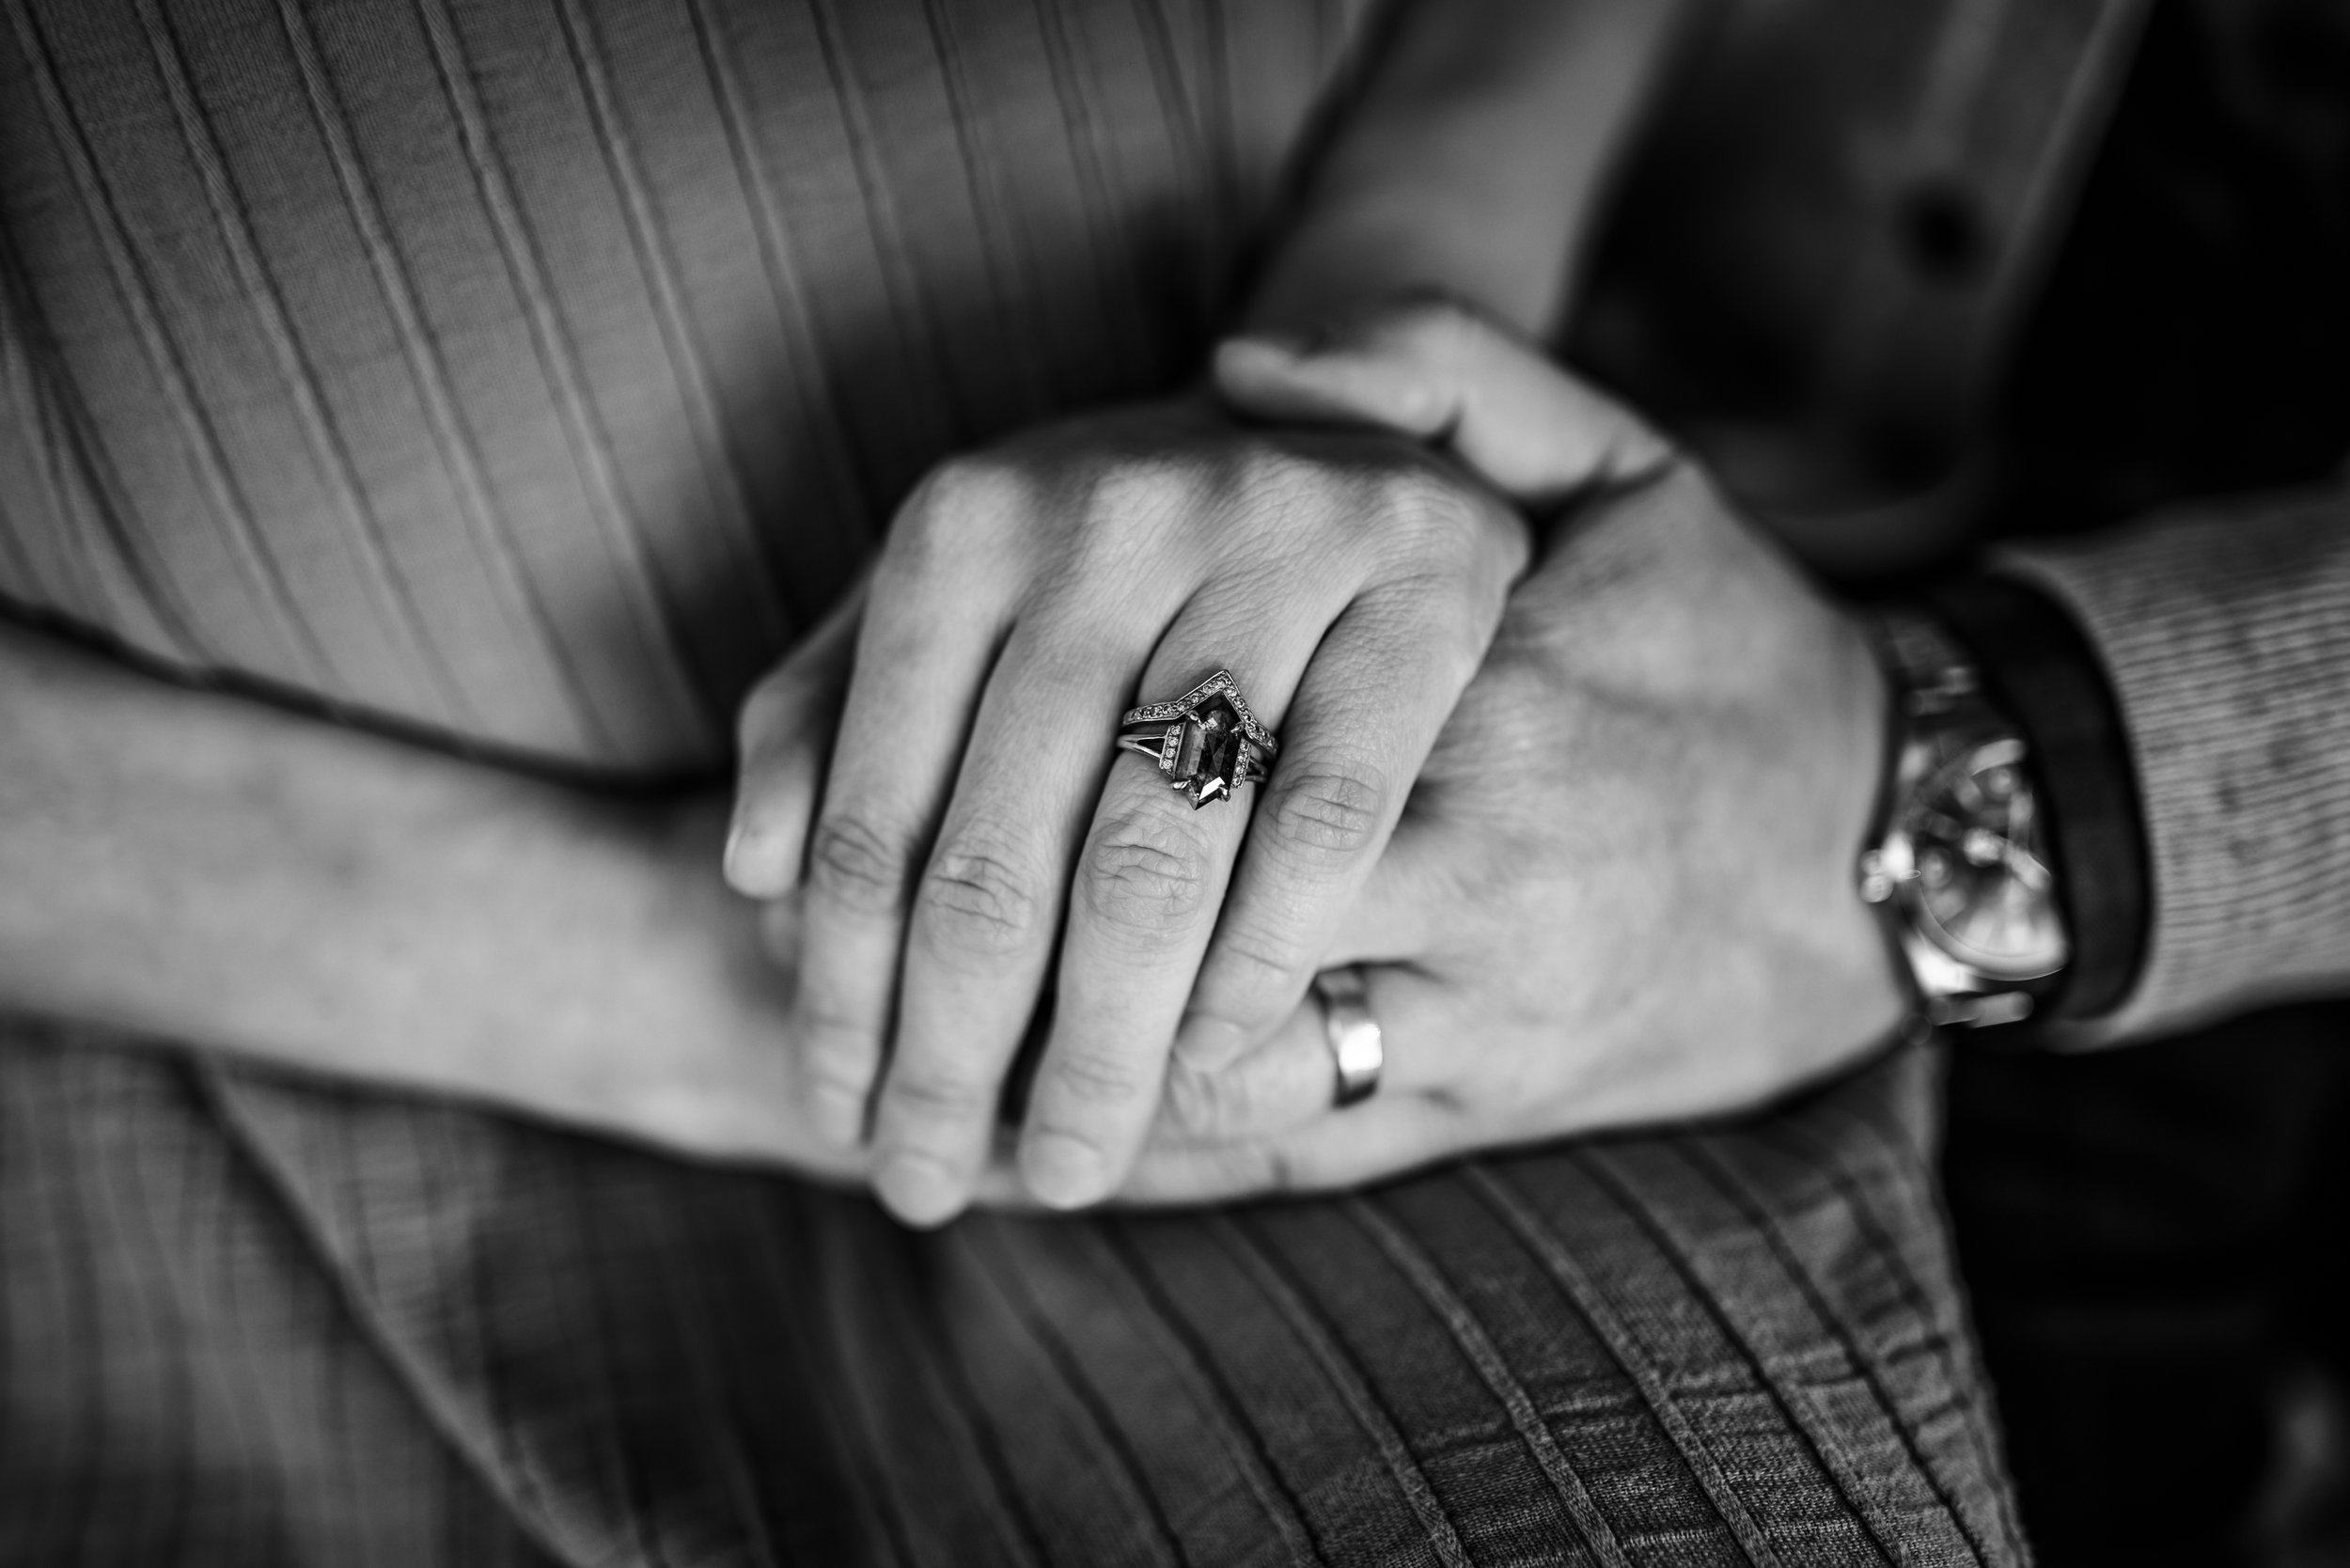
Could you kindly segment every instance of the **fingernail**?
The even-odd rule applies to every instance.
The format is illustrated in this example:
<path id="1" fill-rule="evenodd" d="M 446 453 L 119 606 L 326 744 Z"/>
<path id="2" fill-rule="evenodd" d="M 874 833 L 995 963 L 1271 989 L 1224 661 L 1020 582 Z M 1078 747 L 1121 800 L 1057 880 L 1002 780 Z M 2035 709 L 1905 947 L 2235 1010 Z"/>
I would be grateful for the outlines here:
<path id="1" fill-rule="evenodd" d="M 746 825 L 741 815 L 737 814 L 730 821 L 722 855 L 722 867 L 728 883 L 740 886 L 743 870 L 741 859 L 747 834 Z"/>
<path id="2" fill-rule="evenodd" d="M 1102 1165 L 1098 1152 L 1092 1146 L 1067 1134 L 1046 1131 L 1030 1134 L 1020 1152 L 1022 1176 L 1032 1194 L 1042 1202 L 1056 1209 L 1073 1209 L 1095 1201 L 1104 1196 Z"/>
<path id="3" fill-rule="evenodd" d="M 930 1156 L 901 1152 L 887 1158 L 873 1181 L 876 1197 L 901 1222 L 922 1230 L 936 1227 L 954 1217 L 963 1208 L 964 1200 L 961 1185 L 945 1167 Z"/>

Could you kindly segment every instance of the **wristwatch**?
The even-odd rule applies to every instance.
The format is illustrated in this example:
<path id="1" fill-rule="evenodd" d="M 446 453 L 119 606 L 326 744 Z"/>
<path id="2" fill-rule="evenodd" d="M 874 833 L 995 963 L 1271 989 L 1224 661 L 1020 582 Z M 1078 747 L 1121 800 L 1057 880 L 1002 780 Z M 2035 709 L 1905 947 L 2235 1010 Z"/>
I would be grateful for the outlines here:
<path id="1" fill-rule="evenodd" d="M 2071 950 L 2025 735 L 1985 695 L 1973 663 L 1935 620 L 1906 608 L 1877 612 L 1871 628 L 1894 693 L 1891 735 L 1876 824 L 1857 861 L 1858 892 L 1878 910 L 1916 1007 L 1912 1022 L 1925 1027 L 1984 1026 L 2020 1021 L 2053 990 Z"/>

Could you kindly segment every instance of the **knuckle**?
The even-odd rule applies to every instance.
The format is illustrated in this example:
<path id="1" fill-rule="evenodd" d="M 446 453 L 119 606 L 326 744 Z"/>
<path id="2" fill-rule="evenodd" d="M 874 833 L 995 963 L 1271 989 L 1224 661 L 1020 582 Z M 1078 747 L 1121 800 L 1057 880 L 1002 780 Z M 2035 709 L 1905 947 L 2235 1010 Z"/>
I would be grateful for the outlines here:
<path id="1" fill-rule="evenodd" d="M 943 461 L 931 469 L 906 506 L 905 515 L 923 533 L 963 534 L 971 525 L 1012 513 L 1026 500 L 1028 486 L 1019 466 L 999 453 L 959 454 Z"/>
<path id="2" fill-rule="evenodd" d="M 1208 888 L 1207 853 L 1196 832 L 1167 815 L 1133 812 L 1107 823 L 1089 854 L 1084 886 L 1089 910 L 1113 928 L 1149 934 L 1162 933 L 1184 928 L 1202 912 Z"/>
<path id="3" fill-rule="evenodd" d="M 802 1082 L 809 1094 L 816 1099 L 854 1104 L 864 1100 L 871 1085 L 871 1061 L 860 1053 L 843 1051 L 809 1051 L 801 1062 Z"/>
<path id="4" fill-rule="evenodd" d="M 892 1075 L 885 1093 L 895 1110 L 919 1122 L 963 1122 L 983 1116 L 989 1108 L 992 1085 L 971 1074 L 949 1067 L 935 1065 L 914 1070 L 901 1069 Z"/>
<path id="5" fill-rule="evenodd" d="M 1073 517 L 1082 521 L 1066 542 L 1063 574 L 1067 581 L 1084 583 L 1130 575 L 1142 559 L 1160 557 L 1171 545 L 1180 548 L 1192 533 L 1180 525 L 1197 511 L 1212 486 L 1197 460 L 1185 454 L 1123 456 L 1077 476 Z"/>
<path id="6" fill-rule="evenodd" d="M 932 927 L 950 944 L 996 953 L 1020 947 L 1038 931 L 1042 902 L 1029 878 L 1007 855 L 965 842 L 937 852 L 926 872 L 920 895 L 922 911 Z"/>
<path id="7" fill-rule="evenodd" d="M 1391 793 L 1383 772 L 1371 764 L 1328 762 L 1305 767 L 1285 778 L 1277 774 L 1267 825 L 1277 841 L 1292 849 L 1325 857 L 1349 857 L 1362 853 L 1374 842 Z"/>
<path id="8" fill-rule="evenodd" d="M 1051 1066 L 1050 1076 L 1058 1098 L 1075 1106 L 1088 1108 L 1128 1104 L 1150 1090 L 1140 1063 L 1110 1052 L 1094 1049 L 1077 1049 L 1065 1052 Z M 1090 1122 L 1073 1128 L 1064 1119 L 1049 1118 L 1048 1122 L 1056 1132 L 1077 1137 L 1089 1143 L 1098 1143 L 1098 1127 Z"/>
<path id="9" fill-rule="evenodd" d="M 865 819 L 850 816 L 828 816 L 819 823 L 809 845 L 809 872 L 811 886 L 847 906 L 864 913 L 891 913 L 900 908 L 903 901 L 909 856 L 905 838 L 887 833 Z"/>
<path id="10" fill-rule="evenodd" d="M 886 604 L 909 587 L 961 580 L 978 552 L 992 550 L 1008 526 L 1033 499 L 1030 480 L 1016 463 L 998 454 L 978 453 L 950 457 L 929 470 L 892 520 L 877 580 L 876 604 Z"/>
<path id="11" fill-rule="evenodd" d="M 1386 517 L 1388 535 L 1410 544 L 1420 554 L 1449 554 L 1476 533 L 1475 524 L 1482 514 L 1464 487 L 1442 473 L 1418 463 L 1391 467 L 1379 480 L 1378 510 Z"/>
<path id="12" fill-rule="evenodd" d="M 826 1005 L 807 999 L 804 986 L 794 1012 L 794 1027 L 803 1038 L 805 1058 L 821 1074 L 855 1078 L 861 1083 L 870 1076 L 878 1055 L 877 1029 L 872 1020 L 838 1007 Z"/>
<path id="13" fill-rule="evenodd" d="M 1252 1101 L 1246 1080 L 1241 1074 L 1194 1068 L 1180 1062 L 1170 1064 L 1165 1090 L 1166 1116 L 1179 1133 L 1208 1141 L 1220 1141 L 1235 1135 L 1250 1123 Z"/>
<path id="14" fill-rule="evenodd" d="M 1278 932 L 1258 920 L 1228 921 L 1228 929 L 1219 929 L 1214 958 L 1219 1000 L 1218 1013 L 1230 1013 L 1237 1008 L 1254 1007 L 1299 983 L 1310 967 L 1314 956 L 1296 932 Z M 1255 1026 L 1255 1019 L 1234 1016 L 1225 1021 L 1245 1028 Z"/>
<path id="15" fill-rule="evenodd" d="M 1089 503 L 1096 514 L 1112 517 L 1150 517 L 1184 505 L 1200 487 L 1203 478 L 1201 462 L 1190 453 L 1129 453 L 1099 468 L 1089 476 Z"/>
<path id="16" fill-rule="evenodd" d="M 1249 444 L 1239 453 L 1233 478 L 1234 486 L 1259 506 L 1271 508 L 1293 501 L 1303 494 L 1329 482 L 1331 467 L 1324 459 L 1272 442 L 1259 440 Z"/>

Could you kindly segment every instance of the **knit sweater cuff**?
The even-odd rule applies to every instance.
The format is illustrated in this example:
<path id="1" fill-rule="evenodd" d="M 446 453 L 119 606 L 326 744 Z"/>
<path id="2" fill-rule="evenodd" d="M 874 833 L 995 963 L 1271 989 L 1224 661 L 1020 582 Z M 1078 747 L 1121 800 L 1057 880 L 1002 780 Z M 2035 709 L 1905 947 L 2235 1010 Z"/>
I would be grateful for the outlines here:
<path id="1" fill-rule="evenodd" d="M 2251 1003 L 2294 995 L 2350 991 L 2350 487 L 2307 495 L 2172 516 L 2083 541 L 2010 548 L 1993 565 L 2054 597 L 2076 617 L 2107 666 L 2137 770 L 2152 874 L 2152 924 L 2138 985 L 2097 1033 L 2100 1040 L 2161 1032 Z"/>

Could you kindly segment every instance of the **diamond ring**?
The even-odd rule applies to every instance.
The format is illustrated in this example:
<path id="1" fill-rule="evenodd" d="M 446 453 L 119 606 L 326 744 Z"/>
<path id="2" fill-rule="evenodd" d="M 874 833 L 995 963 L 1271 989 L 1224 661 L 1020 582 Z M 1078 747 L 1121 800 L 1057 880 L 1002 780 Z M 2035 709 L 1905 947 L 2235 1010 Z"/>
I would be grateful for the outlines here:
<path id="1" fill-rule="evenodd" d="M 1141 705 L 1124 713 L 1116 745 L 1151 760 L 1174 788 L 1186 795 L 1196 809 L 1217 798 L 1230 796 L 1241 785 L 1264 780 L 1278 746 L 1277 738 L 1252 714 L 1229 670 L 1220 670 L 1175 701 Z"/>

